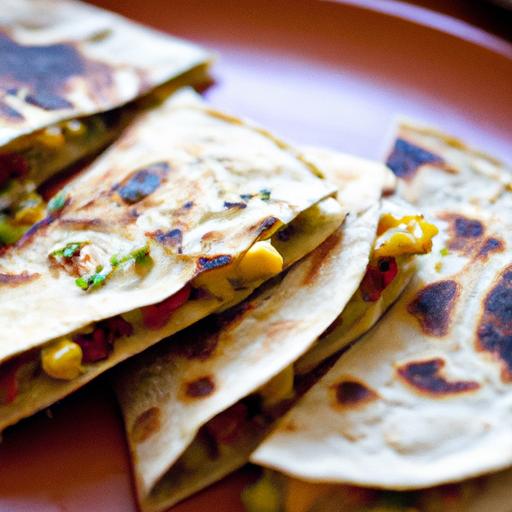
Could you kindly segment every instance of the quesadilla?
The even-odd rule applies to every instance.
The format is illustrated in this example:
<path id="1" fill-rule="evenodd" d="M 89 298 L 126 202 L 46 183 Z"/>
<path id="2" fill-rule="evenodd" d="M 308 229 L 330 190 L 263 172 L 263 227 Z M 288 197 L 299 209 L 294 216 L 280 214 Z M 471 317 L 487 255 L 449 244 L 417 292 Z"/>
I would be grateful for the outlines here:
<path id="1" fill-rule="evenodd" d="M 350 484 L 396 490 L 417 489 L 460 481 L 512 466 L 510 343 L 512 330 L 511 301 L 512 274 L 511 261 L 511 224 L 504 206 L 510 203 L 510 192 L 506 183 L 505 165 L 497 164 L 452 138 L 431 132 L 421 145 L 416 135 L 423 136 L 427 129 L 408 127 L 407 144 L 416 146 L 398 156 L 396 142 L 388 160 L 394 170 L 417 167 L 415 176 L 400 185 L 408 192 L 414 189 L 427 214 L 439 228 L 432 252 L 419 261 L 418 270 L 406 291 L 380 322 L 341 357 L 330 370 L 279 423 L 277 427 L 252 455 L 252 461 L 305 481 Z M 448 183 L 457 175 L 465 175 L 465 180 L 483 185 L 471 192 L 471 201 L 465 202 L 458 182 Z M 440 179 L 447 187 L 433 193 L 428 207 L 422 191 L 433 190 Z M 481 168 L 486 168 L 487 185 L 481 173 Z M 403 126 L 398 140 L 403 140 Z"/>
<path id="2" fill-rule="evenodd" d="M 209 314 L 244 299 L 265 280 L 273 276 L 324 241 L 341 223 L 346 213 L 332 196 L 336 188 L 317 176 L 319 171 L 283 142 L 255 126 L 207 107 L 190 93 L 182 93 L 141 115 L 109 150 L 58 195 L 51 205 L 49 214 L 0 257 L 1 322 L 0 345 L 0 429 L 54 402 L 115 364 Z"/>
<path id="3" fill-rule="evenodd" d="M 303 387 L 311 384 L 318 376 L 316 369 L 295 378 L 293 363 L 311 347 L 351 300 L 359 302 L 360 293 L 364 294 L 368 311 L 372 312 L 393 279 L 402 280 L 401 266 L 417 253 L 428 252 L 436 228 L 426 225 L 421 217 L 410 216 L 397 224 L 406 232 L 409 225 L 416 246 L 395 244 L 398 228 L 386 223 L 398 209 L 388 204 L 380 206 L 380 195 L 389 185 L 389 174 L 383 166 L 321 150 L 307 150 L 306 159 L 312 159 L 339 188 L 338 200 L 351 206 L 345 223 L 314 251 L 283 274 L 276 277 L 235 308 L 209 318 L 163 343 L 127 366 L 117 380 L 116 389 L 123 413 L 133 463 L 138 500 L 144 511 L 162 510 L 217 480 L 246 463 L 251 452 L 263 438 L 276 418 L 293 403 Z M 330 344 L 328 356 L 341 348 Z M 285 230 L 276 235 L 283 240 L 289 236 Z M 388 256 L 380 256 L 385 247 Z M 389 289 L 396 294 L 401 288 Z"/>
<path id="4" fill-rule="evenodd" d="M 0 0 L 0 245 L 14 243 L 30 226 L 45 216 L 45 203 L 36 189 L 50 177 L 87 156 L 96 153 L 114 140 L 133 111 L 134 105 L 122 108 L 125 104 L 178 77 L 180 83 L 197 83 L 205 80 L 210 54 L 194 45 L 141 26 L 121 17 L 86 4 L 68 0 Z"/>

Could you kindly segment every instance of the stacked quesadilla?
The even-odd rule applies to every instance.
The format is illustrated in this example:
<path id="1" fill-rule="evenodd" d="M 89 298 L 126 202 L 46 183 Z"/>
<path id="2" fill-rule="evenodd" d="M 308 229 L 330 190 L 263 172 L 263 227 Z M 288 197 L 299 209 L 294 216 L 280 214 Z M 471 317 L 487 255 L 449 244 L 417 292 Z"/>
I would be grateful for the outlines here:
<path id="1" fill-rule="evenodd" d="M 510 510 L 510 497 L 506 493 L 511 471 L 454 487 L 407 493 L 380 492 L 350 488 L 347 484 L 393 490 L 414 490 L 451 483 L 510 467 L 512 460 L 508 447 L 512 441 L 508 415 L 510 399 L 508 354 L 512 320 L 510 316 L 512 270 L 510 266 L 510 228 L 506 213 L 510 198 L 510 176 L 504 167 L 485 155 L 465 147 L 461 142 L 431 130 L 402 124 L 387 162 L 402 182 L 398 185 L 403 194 L 423 205 L 423 209 L 439 228 L 432 252 L 421 259 L 411 284 L 385 317 L 340 358 L 323 378 L 304 395 L 295 408 L 282 418 L 270 436 L 255 451 L 250 460 L 282 472 L 286 477 L 270 472 L 245 493 L 247 510 L 297 511 L 336 510 Z"/>
<path id="2" fill-rule="evenodd" d="M 70 0 L 0 0 L 0 413 L 0 431 L 49 406 L 131 356 L 146 351 L 118 368 L 114 379 L 126 429 L 139 505 L 144 512 L 161 512 L 251 461 L 261 475 L 241 496 L 247 512 L 509 511 L 512 454 L 511 414 L 512 266 L 510 262 L 512 175 L 503 164 L 447 135 L 407 122 L 401 122 L 384 165 L 318 147 L 295 148 L 255 124 L 210 107 L 191 90 L 179 87 L 205 81 L 211 56 L 205 50 L 138 25 L 116 15 Z M 46 204 L 42 191 L 56 176 L 82 162 L 84 166 Z"/>
<path id="3" fill-rule="evenodd" d="M 325 240 L 341 223 L 346 213 L 331 196 L 336 189 L 316 175 L 318 171 L 287 145 L 258 128 L 209 108 L 186 93 L 173 97 L 139 117 L 104 155 L 59 194 L 51 211 L 0 258 L 1 329 L 0 356 L 4 395 L 0 411 L 1 428 L 54 402 L 113 365 L 211 313 L 240 301 L 262 282 L 275 275 Z M 289 235 L 284 241 L 278 238 L 285 229 Z"/>
<path id="4" fill-rule="evenodd" d="M 268 283 L 236 307 L 214 316 L 168 340 L 125 369 L 117 384 L 133 459 L 139 501 L 143 510 L 162 510 L 213 482 L 246 463 L 251 452 L 269 431 L 273 423 L 321 374 L 320 363 L 368 329 L 399 295 L 412 275 L 417 254 L 428 252 L 437 229 L 403 205 L 381 200 L 381 194 L 394 182 L 385 166 L 321 150 L 307 149 L 304 158 L 314 161 L 338 187 L 338 201 L 350 211 L 343 225 L 306 257 Z M 288 230 L 277 232 L 277 239 L 284 243 L 292 233 Z M 321 334 L 328 328 L 331 333 L 340 333 L 336 343 Z"/>
<path id="5" fill-rule="evenodd" d="M 33 224 L 45 216 L 45 204 L 37 188 L 54 175 L 87 156 L 93 155 L 112 141 L 137 109 L 131 102 L 163 84 L 197 83 L 205 80 L 210 54 L 201 48 L 141 26 L 116 15 L 78 2 L 65 0 L 1 0 L 0 5 L 0 246 L 13 243 Z"/>

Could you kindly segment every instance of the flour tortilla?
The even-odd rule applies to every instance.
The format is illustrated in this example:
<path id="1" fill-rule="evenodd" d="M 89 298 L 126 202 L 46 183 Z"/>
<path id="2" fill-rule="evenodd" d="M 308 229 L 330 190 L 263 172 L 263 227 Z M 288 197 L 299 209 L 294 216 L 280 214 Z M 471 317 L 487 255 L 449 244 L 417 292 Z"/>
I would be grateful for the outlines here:
<path id="1" fill-rule="evenodd" d="M 500 203 L 510 197 L 509 193 L 512 188 L 512 176 L 510 166 L 479 150 L 468 146 L 462 141 L 431 127 L 419 125 L 411 121 L 401 119 L 397 126 L 390 149 L 386 156 L 386 162 L 398 179 L 398 193 L 411 203 L 428 209 L 436 205 L 467 203 L 474 204 L 487 208 Z"/>
<path id="2" fill-rule="evenodd" d="M 458 481 L 512 466 L 511 406 L 509 341 L 512 324 L 510 313 L 512 270 L 510 265 L 512 241 L 510 220 L 506 210 L 496 207 L 509 201 L 507 190 L 501 184 L 503 166 L 487 159 L 490 185 L 480 189 L 484 194 L 471 196 L 471 204 L 463 202 L 458 182 L 446 186 L 441 196 L 433 196 L 427 214 L 440 228 L 432 253 L 421 259 L 418 272 L 408 289 L 375 328 L 344 354 L 326 376 L 310 390 L 251 457 L 253 461 L 307 481 L 341 483 L 392 489 L 414 489 Z M 459 161 L 470 163 L 475 155 L 460 144 L 445 151 L 441 148 L 449 136 L 438 136 L 438 157 L 447 162 L 455 150 Z M 432 190 L 427 173 L 438 174 L 429 167 L 416 171 L 425 174 L 420 191 Z M 498 198 L 484 195 L 493 188 L 501 190 Z M 478 169 L 478 162 L 465 170 Z M 418 201 L 427 202 L 420 194 Z"/>
<path id="3" fill-rule="evenodd" d="M 281 247 L 289 265 L 318 245 L 338 227 L 344 218 L 344 211 L 334 199 L 327 197 L 336 189 L 315 175 L 317 169 L 303 161 L 294 150 L 257 127 L 217 112 L 204 105 L 192 93 L 182 93 L 142 116 L 105 155 L 63 192 L 67 200 L 61 213 L 38 226 L 0 259 L 2 295 L 0 313 L 5 328 L 0 336 L 0 358 L 6 360 L 98 320 L 129 312 L 134 335 L 117 340 L 114 353 L 104 361 L 89 365 L 81 376 L 70 382 L 51 379 L 40 372 L 22 399 L 0 406 L 0 429 L 61 397 L 109 367 L 206 315 L 248 295 L 262 281 L 253 283 L 229 297 L 217 294 L 190 301 L 160 330 L 146 331 L 136 308 L 162 301 L 179 290 L 205 268 L 203 263 L 221 258 L 236 262 L 270 225 L 285 226 L 303 212 L 317 211 L 287 247 Z M 144 276 L 135 273 L 133 264 L 123 265 L 100 288 L 84 291 L 76 285 L 74 276 L 51 265 L 47 255 L 70 242 L 87 241 L 95 250 L 92 256 L 108 267 L 111 256 L 128 254 L 135 249 L 148 245 L 153 264 Z M 157 176 L 158 188 L 136 203 L 122 199 L 119 184 L 129 183 L 134 176 Z M 160 235 L 177 229 L 181 232 L 180 244 L 170 245 L 159 241 Z"/>
<path id="4" fill-rule="evenodd" d="M 205 77 L 205 69 L 212 56 L 200 47 L 142 26 L 120 16 L 81 2 L 66 0 L 0 0 L 0 52 L 2 63 L 0 67 L 0 148 L 25 135 L 64 120 L 90 115 L 113 109 L 149 92 L 153 88 L 196 68 L 203 66 L 202 71 L 194 78 Z"/>
<path id="5" fill-rule="evenodd" d="M 250 429 L 240 433 L 240 440 L 234 446 L 195 470 L 184 471 L 179 459 L 193 443 L 199 429 L 215 416 L 256 390 L 300 357 L 338 315 L 358 287 L 366 269 L 380 213 L 379 198 L 389 181 L 389 175 L 382 166 L 369 164 L 317 149 L 305 151 L 306 158 L 313 159 L 330 179 L 337 177 L 340 198 L 346 192 L 345 187 L 361 191 L 361 202 L 352 194 L 350 199 L 354 208 L 341 228 L 307 257 L 295 265 L 286 275 L 280 276 L 224 317 L 199 324 L 191 331 L 184 331 L 178 338 L 169 340 L 124 369 L 116 384 L 116 388 L 123 412 L 134 469 L 138 499 L 143 510 L 161 510 L 219 479 L 245 463 L 251 451 L 264 433 L 263 426 L 257 432 Z M 204 396 L 192 398 L 184 391 L 189 384 L 206 378 L 213 388 Z M 221 326 L 212 330 L 211 323 Z"/>

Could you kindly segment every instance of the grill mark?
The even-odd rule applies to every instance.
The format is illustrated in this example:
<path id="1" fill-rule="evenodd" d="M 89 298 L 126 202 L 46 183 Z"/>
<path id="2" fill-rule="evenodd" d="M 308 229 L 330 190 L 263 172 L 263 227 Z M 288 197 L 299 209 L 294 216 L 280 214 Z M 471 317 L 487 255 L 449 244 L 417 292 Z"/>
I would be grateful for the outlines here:
<path id="1" fill-rule="evenodd" d="M 124 202 L 131 205 L 141 201 L 154 192 L 161 184 L 163 180 L 170 170 L 169 165 L 165 162 L 158 162 L 133 172 L 120 183 L 112 187 L 112 191 L 116 191 Z"/>
<path id="2" fill-rule="evenodd" d="M 449 233 L 450 237 L 447 242 L 447 247 L 451 250 L 464 255 L 469 255 L 473 253 L 477 247 L 481 245 L 483 237 L 485 233 L 485 226 L 477 219 L 468 218 L 461 215 L 447 213 L 439 216 L 440 219 L 449 223 Z"/>
<path id="3" fill-rule="evenodd" d="M 512 382 L 512 265 L 508 265 L 501 273 L 493 286 L 484 299 L 482 311 L 478 326 L 476 344 L 477 351 L 488 353 L 499 365 L 501 369 L 501 377 L 503 381 L 508 383 Z"/>
<path id="4" fill-rule="evenodd" d="M 176 228 L 166 232 L 164 232 L 161 230 L 157 230 L 151 233 L 147 233 L 147 235 L 152 237 L 159 243 L 166 247 L 177 249 L 177 251 L 180 255 L 182 252 L 182 248 L 183 234 L 180 229 Z"/>
<path id="5" fill-rule="evenodd" d="M 439 357 L 428 360 L 408 363 L 397 368 L 398 375 L 408 384 L 413 387 L 418 391 L 436 397 L 447 395 L 464 393 L 476 390 L 480 388 L 480 384 L 475 381 L 464 380 L 458 381 L 450 381 L 442 375 L 442 370 L 445 365 L 445 361 Z"/>
<path id="6" fill-rule="evenodd" d="M 477 256 L 478 259 L 486 260 L 490 254 L 499 252 L 503 252 L 505 249 L 505 242 L 497 238 L 490 237 L 486 239 L 480 249 Z"/>
<path id="7" fill-rule="evenodd" d="M 224 204 L 224 208 L 229 209 L 245 209 L 247 206 L 247 204 L 243 202 L 231 202 L 225 201 Z"/>
<path id="8" fill-rule="evenodd" d="M 341 231 L 338 230 L 324 241 L 312 254 L 309 269 L 303 281 L 304 286 L 312 284 L 320 273 L 323 266 L 326 263 L 330 253 L 335 250 L 342 238 Z"/>
<path id="9" fill-rule="evenodd" d="M 0 285 L 4 285 L 12 287 L 16 287 L 22 284 L 33 281 L 41 276 L 37 273 L 31 273 L 24 271 L 19 274 L 0 273 Z"/>
<path id="10" fill-rule="evenodd" d="M 232 256 L 228 255 L 219 255 L 212 257 L 201 257 L 197 260 L 196 265 L 196 270 L 198 273 L 201 272 L 211 270 L 225 266 L 229 265 L 232 261 Z"/>
<path id="11" fill-rule="evenodd" d="M 388 157 L 386 163 L 396 176 L 407 181 L 413 180 L 419 168 L 427 164 L 435 165 L 439 167 L 445 166 L 445 161 L 439 156 L 402 138 L 397 138 L 391 152 Z"/>
<path id="12" fill-rule="evenodd" d="M 188 397 L 195 398 L 203 398 L 210 395 L 214 391 L 215 387 L 212 377 L 208 376 L 204 376 L 197 379 L 193 381 L 186 383 L 185 388 L 185 392 Z"/>
<path id="13" fill-rule="evenodd" d="M 151 407 L 139 415 L 132 426 L 131 435 L 132 440 L 136 443 L 140 443 L 145 441 L 161 429 L 161 410 L 157 407 Z"/>
<path id="14" fill-rule="evenodd" d="M 60 219 L 60 224 L 69 227 L 73 229 L 83 229 L 98 228 L 105 227 L 105 222 L 101 219 L 98 218 L 88 219 L 72 218 L 69 217 Z"/>
<path id="15" fill-rule="evenodd" d="M 0 31 L 0 92 L 7 94 L 15 95 L 21 90 L 28 90 L 25 99 L 26 103 L 39 108 L 50 111 L 70 108 L 74 105 L 66 96 L 71 79 L 79 77 L 86 82 L 86 88 L 93 96 L 102 97 L 109 93 L 113 82 L 111 70 L 106 64 L 87 59 L 81 54 L 77 47 L 70 43 L 62 43 L 43 45 L 27 45 L 19 44 L 4 33 Z"/>
<path id="16" fill-rule="evenodd" d="M 441 337 L 447 335 L 451 321 L 451 316 L 457 299 L 459 294 L 459 284 L 453 280 L 446 280 L 433 283 L 418 291 L 415 297 L 408 305 L 406 310 L 418 320 L 424 333 L 433 336 Z"/>
<path id="17" fill-rule="evenodd" d="M 355 407 L 366 404 L 379 398 L 378 394 L 364 383 L 349 379 L 346 379 L 332 386 L 333 391 L 334 391 L 337 404 L 344 407 Z"/>

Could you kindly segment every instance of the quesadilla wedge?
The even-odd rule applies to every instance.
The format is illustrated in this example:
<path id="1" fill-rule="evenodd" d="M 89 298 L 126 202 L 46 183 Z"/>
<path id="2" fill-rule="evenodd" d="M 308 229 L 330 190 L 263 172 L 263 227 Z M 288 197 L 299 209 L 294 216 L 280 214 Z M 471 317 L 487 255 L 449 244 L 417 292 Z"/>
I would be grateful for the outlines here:
<path id="1" fill-rule="evenodd" d="M 197 83 L 205 80 L 210 54 L 194 45 L 141 26 L 121 17 L 86 4 L 69 0 L 0 0 L 0 245 L 14 243 L 30 226 L 44 217 L 46 204 L 35 189 L 52 176 L 87 156 L 98 152 L 114 139 L 133 112 L 133 105 L 122 108 L 125 104 L 178 77 L 180 83 Z"/>
<path id="2" fill-rule="evenodd" d="M 266 279 L 272 277 L 325 240 L 341 223 L 346 213 L 331 195 L 336 189 L 316 175 L 319 170 L 304 161 L 292 148 L 255 126 L 209 108 L 190 93 L 182 93 L 143 114 L 103 156 L 58 195 L 48 216 L 29 230 L 19 242 L 0 257 L 1 308 L 0 359 L 1 382 L 0 429 L 54 402 L 120 361 L 213 312 L 242 300 Z"/>
<path id="3" fill-rule="evenodd" d="M 427 217 L 434 220 L 439 229 L 432 252 L 419 261 L 418 271 L 406 291 L 379 323 L 342 356 L 330 370 L 302 399 L 252 455 L 251 460 L 302 480 L 317 482 L 342 483 L 396 490 L 417 489 L 459 481 L 510 467 L 512 463 L 510 360 L 512 276 L 511 259 L 511 225 L 506 209 L 497 207 L 508 203 L 506 188 L 487 202 L 486 191 L 501 187 L 503 165 L 496 165 L 488 179 L 492 182 L 473 192 L 470 203 L 464 202 L 457 185 L 432 198 Z M 471 165 L 475 153 L 460 143 L 444 145 L 449 137 L 439 135 L 437 159 L 446 162 L 455 155 L 472 174 L 479 164 Z M 425 191 L 431 188 L 427 170 L 419 170 L 425 173 L 423 185 Z M 433 176 L 439 175 L 437 169 L 431 169 Z"/>
<path id="4" fill-rule="evenodd" d="M 381 212 L 380 197 L 389 177 L 384 167 L 318 150 L 308 150 L 305 156 L 314 160 L 330 179 L 337 177 L 340 201 L 346 196 L 352 207 L 344 225 L 308 256 L 294 265 L 286 274 L 279 275 L 238 306 L 206 320 L 168 340 L 126 367 L 116 382 L 116 389 L 122 408 L 133 464 L 138 499 L 144 511 L 161 511 L 242 466 L 278 416 L 291 405 L 303 388 L 319 377 L 314 371 L 294 379 L 293 363 L 313 345 L 316 339 L 336 318 L 357 291 L 367 271 L 373 244 L 378 249 L 389 245 L 391 228 L 376 236 Z M 429 243 L 425 239 L 425 246 L 416 252 L 427 251 Z M 367 301 L 369 311 L 377 298 Z M 359 189 L 361 201 L 354 195 Z M 378 291 L 385 294 L 384 286 Z"/>

